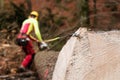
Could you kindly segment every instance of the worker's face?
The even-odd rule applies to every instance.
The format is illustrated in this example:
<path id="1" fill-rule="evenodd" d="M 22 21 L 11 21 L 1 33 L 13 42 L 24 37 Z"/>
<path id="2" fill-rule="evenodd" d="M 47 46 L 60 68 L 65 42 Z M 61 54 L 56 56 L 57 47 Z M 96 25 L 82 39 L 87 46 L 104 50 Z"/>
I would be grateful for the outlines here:
<path id="1" fill-rule="evenodd" d="M 30 17 L 36 19 L 36 21 L 38 17 L 34 15 L 30 15 Z"/>

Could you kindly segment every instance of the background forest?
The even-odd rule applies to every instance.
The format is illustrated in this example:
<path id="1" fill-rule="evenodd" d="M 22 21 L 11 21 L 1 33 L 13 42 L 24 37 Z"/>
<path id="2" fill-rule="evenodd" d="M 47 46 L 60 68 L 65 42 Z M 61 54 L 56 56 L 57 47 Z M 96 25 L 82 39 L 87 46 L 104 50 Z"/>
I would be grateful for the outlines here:
<path id="1" fill-rule="evenodd" d="M 44 39 L 49 39 L 57 36 L 61 36 L 70 34 L 80 27 L 86 27 L 93 30 L 104 30 L 119 29 L 120 27 L 119 28 L 120 22 L 119 24 L 120 18 L 120 6 L 118 5 L 120 2 L 119 0 L 78 0 L 38 0 L 32 1 L 34 0 L 0 0 L 0 28 L 1 32 L 7 31 L 5 32 L 7 32 L 5 37 L 5 38 L 9 39 L 13 39 L 16 33 L 17 34 L 19 29 L 20 29 L 22 21 L 28 17 L 29 12 L 33 10 L 37 10 L 38 11 L 40 15 L 39 18 L 40 28 Z M 53 43 L 51 43 L 51 45 L 55 44 L 55 42 Z M 9 36 L 7 33 L 11 33 Z M 62 39 L 62 41 L 64 45 L 64 41 Z"/>

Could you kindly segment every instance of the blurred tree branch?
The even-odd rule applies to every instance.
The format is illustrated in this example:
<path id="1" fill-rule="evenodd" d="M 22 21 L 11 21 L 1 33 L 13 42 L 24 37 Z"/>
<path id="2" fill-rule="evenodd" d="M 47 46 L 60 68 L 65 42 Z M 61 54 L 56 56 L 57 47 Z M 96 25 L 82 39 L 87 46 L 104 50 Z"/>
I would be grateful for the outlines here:
<path id="1" fill-rule="evenodd" d="M 4 5 L 4 0 L 0 0 L 0 9 L 3 9 Z"/>
<path id="2" fill-rule="evenodd" d="M 27 2 L 28 12 L 31 12 L 32 8 L 32 5 L 31 0 L 25 0 L 26 4 Z"/>

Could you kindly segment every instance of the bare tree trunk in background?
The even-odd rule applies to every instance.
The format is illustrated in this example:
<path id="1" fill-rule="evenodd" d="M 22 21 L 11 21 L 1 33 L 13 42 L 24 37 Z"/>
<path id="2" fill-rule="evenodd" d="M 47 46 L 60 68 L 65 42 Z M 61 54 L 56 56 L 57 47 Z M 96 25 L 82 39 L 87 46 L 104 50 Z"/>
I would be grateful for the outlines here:
<path id="1" fill-rule="evenodd" d="M 96 0 L 93 0 L 94 4 L 93 7 L 94 5 L 94 16 L 95 14 L 94 19 L 94 24 L 92 25 L 97 26 L 97 13 L 96 4 Z"/>
<path id="2" fill-rule="evenodd" d="M 77 0 L 78 12 L 78 13 L 80 20 L 80 25 L 84 27 L 84 26 L 88 26 L 89 24 L 89 7 L 88 2 L 90 1 L 86 0 Z"/>
<path id="3" fill-rule="evenodd" d="M 3 9 L 4 5 L 4 0 L 0 0 L 0 9 Z"/>
<path id="4" fill-rule="evenodd" d="M 118 6 L 119 4 L 118 3 L 113 1 L 114 2 L 110 1 L 112 2 L 108 2 L 110 6 L 109 9 L 110 9 L 110 13 L 114 13 L 112 14 L 111 15 L 111 20 L 109 25 L 111 26 L 108 27 L 110 31 L 114 25 L 115 27 L 115 24 L 118 24 L 116 23 L 120 21 L 119 20 L 118 16 L 115 16 L 118 14 L 113 12 L 118 12 L 119 10 L 118 11 Z"/>
<path id="5" fill-rule="evenodd" d="M 32 8 L 32 5 L 31 0 L 25 0 L 26 4 L 27 2 L 28 12 L 31 12 Z"/>

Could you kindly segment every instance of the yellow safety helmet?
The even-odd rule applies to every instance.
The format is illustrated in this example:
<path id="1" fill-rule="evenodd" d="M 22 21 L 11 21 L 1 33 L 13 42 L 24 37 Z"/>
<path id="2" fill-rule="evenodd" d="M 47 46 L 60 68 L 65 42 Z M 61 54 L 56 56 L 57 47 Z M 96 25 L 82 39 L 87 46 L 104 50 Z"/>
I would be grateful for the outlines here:
<path id="1" fill-rule="evenodd" d="M 29 14 L 35 16 L 35 20 L 36 18 L 37 20 L 39 15 L 37 11 L 33 11 Z"/>

